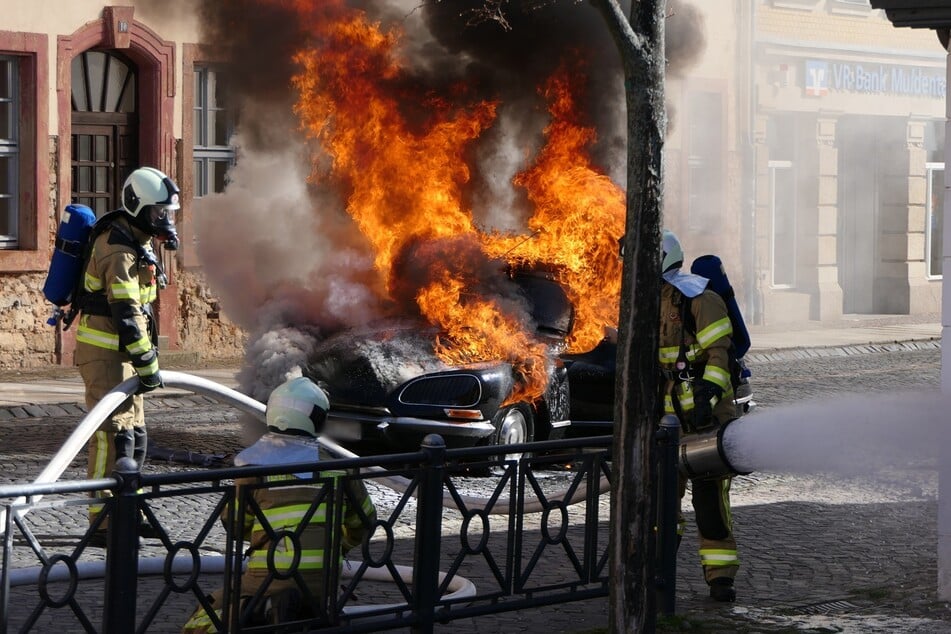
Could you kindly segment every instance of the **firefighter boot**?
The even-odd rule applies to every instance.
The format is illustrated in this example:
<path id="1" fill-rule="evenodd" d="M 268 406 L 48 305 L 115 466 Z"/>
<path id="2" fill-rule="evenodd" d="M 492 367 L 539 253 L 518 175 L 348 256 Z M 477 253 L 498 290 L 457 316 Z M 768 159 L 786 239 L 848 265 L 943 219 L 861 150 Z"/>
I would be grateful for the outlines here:
<path id="1" fill-rule="evenodd" d="M 715 600 L 721 602 L 734 602 L 736 598 L 736 592 L 734 586 L 734 579 L 727 577 L 718 577 L 710 581 L 710 597 Z"/>
<path id="2" fill-rule="evenodd" d="M 133 458 L 140 470 L 144 465 L 147 443 L 147 435 L 145 426 L 137 426 L 130 429 L 117 430 L 115 437 L 116 460 L 125 457 Z M 159 539 L 161 535 L 140 511 L 140 520 L 138 526 L 138 534 L 140 538 L 149 539 Z"/>
<path id="3" fill-rule="evenodd" d="M 144 467 L 147 451 L 147 431 L 145 426 L 137 426 L 132 428 L 133 438 L 133 451 L 132 456 L 138 465 L 140 472 Z"/>

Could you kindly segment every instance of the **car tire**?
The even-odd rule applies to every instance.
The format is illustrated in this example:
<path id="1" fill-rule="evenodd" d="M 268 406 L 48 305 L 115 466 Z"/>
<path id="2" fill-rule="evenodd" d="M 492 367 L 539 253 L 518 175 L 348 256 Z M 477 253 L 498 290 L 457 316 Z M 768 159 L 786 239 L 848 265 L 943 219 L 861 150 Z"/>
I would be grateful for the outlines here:
<path id="1" fill-rule="evenodd" d="M 534 419 L 531 407 L 523 403 L 519 403 L 501 408 L 493 419 L 495 431 L 491 438 L 491 444 L 501 446 L 530 442 L 534 441 Z M 523 453 L 512 454 L 504 453 L 499 455 L 499 458 L 504 460 L 519 459 L 528 455 Z"/>

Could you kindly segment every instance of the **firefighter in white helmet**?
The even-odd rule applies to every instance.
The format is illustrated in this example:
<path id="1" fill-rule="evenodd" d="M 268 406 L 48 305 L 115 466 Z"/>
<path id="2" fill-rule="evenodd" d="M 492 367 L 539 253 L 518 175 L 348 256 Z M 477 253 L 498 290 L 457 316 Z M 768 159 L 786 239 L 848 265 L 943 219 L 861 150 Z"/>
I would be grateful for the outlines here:
<path id="1" fill-rule="evenodd" d="M 87 474 L 90 479 L 104 478 L 110 474 L 118 458 L 132 457 L 141 468 L 145 458 L 147 443 L 142 394 L 162 386 L 158 360 L 157 333 L 150 309 L 164 276 L 152 245 L 153 237 L 165 242 L 166 248 L 175 249 L 178 242 L 172 215 L 179 207 L 179 190 L 173 181 L 157 169 L 146 167 L 134 170 L 125 181 L 122 192 L 122 208 L 104 215 L 96 222 L 89 256 L 77 301 L 82 313 L 77 327 L 75 360 L 85 385 L 85 403 L 92 409 L 108 391 L 124 380 L 138 376 L 140 390 L 121 405 L 89 441 Z M 103 518 L 90 540 L 91 545 L 105 546 L 108 518 Z M 151 525 L 143 520 L 139 528 L 140 537 L 156 537 Z M 92 504 L 89 511 L 91 524 L 96 521 L 103 508 L 103 504 Z"/>
<path id="2" fill-rule="evenodd" d="M 708 279 L 682 271 L 684 255 L 680 242 L 672 232 L 664 230 L 662 238 L 662 277 L 659 338 L 659 360 L 664 379 L 664 413 L 678 415 L 685 434 L 707 431 L 736 418 L 729 364 L 732 328 L 725 303 L 717 293 L 707 289 Z M 738 567 L 737 546 L 733 535 L 729 494 L 731 478 L 692 481 L 692 500 L 700 538 L 700 559 L 712 598 L 719 601 L 735 601 L 734 579 Z M 686 482 L 681 480 L 681 498 L 686 493 Z M 677 531 L 682 534 L 684 521 L 682 515 Z"/>
<path id="3" fill-rule="evenodd" d="M 376 510 L 361 479 L 344 479 L 345 473 L 337 470 L 322 470 L 318 462 L 331 458 L 315 439 L 322 432 L 329 405 L 327 395 L 309 379 L 301 377 L 287 381 L 272 392 L 266 408 L 267 433 L 235 458 L 235 466 L 275 466 L 306 463 L 308 471 L 236 480 L 236 504 L 221 513 L 225 525 L 242 531 L 241 538 L 248 542 L 247 568 L 241 579 L 242 614 L 247 614 L 250 621 L 242 625 L 273 624 L 317 617 L 322 611 L 311 607 L 323 605 L 325 600 L 324 569 L 352 548 L 361 544 L 368 530 L 376 522 Z M 221 631 L 223 590 L 206 597 L 182 630 L 190 634 Z M 324 550 L 336 540 L 326 534 L 334 518 L 328 512 L 327 499 L 334 499 L 333 487 L 344 486 L 343 495 L 336 497 L 343 502 L 342 523 L 339 527 L 341 552 L 334 553 Z M 274 535 L 283 532 L 296 534 L 296 540 L 282 538 L 273 551 L 272 569 L 268 555 Z M 244 506 L 243 525 L 236 524 L 241 520 L 240 505 Z"/>

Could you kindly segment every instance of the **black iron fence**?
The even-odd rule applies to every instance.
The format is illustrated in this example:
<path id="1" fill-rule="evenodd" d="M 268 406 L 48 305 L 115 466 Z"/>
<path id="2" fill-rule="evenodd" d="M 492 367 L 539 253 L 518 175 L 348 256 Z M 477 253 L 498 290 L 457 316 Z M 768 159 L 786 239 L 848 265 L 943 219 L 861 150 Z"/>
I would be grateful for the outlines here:
<path id="1" fill-rule="evenodd" d="M 139 473 L 132 462 L 120 463 L 112 479 L 39 485 L 0 486 L 0 510 L 4 511 L 2 572 L 0 576 L 0 631 L 178 631 L 200 605 L 212 630 L 233 632 L 309 630 L 362 632 L 403 626 L 422 631 L 462 618 L 607 595 L 608 521 L 611 437 L 545 442 L 508 450 L 533 452 L 533 456 L 506 463 L 493 447 L 447 451 L 438 436 L 430 436 L 418 452 L 305 464 L 164 473 Z M 309 486 L 311 501 L 296 508 L 298 522 L 281 522 L 254 493 Z M 96 521 L 86 530 L 89 491 L 112 491 Z M 323 526 L 320 544 L 307 543 L 301 526 Z M 356 484 L 368 489 L 375 508 L 359 503 Z M 143 521 L 159 538 L 140 542 L 137 533 Z M 109 527 L 105 549 L 94 544 L 106 522 Z M 346 553 L 349 535 L 363 538 Z M 248 543 L 266 534 L 266 545 Z M 83 527 L 79 535 L 71 536 L 69 527 Z"/>

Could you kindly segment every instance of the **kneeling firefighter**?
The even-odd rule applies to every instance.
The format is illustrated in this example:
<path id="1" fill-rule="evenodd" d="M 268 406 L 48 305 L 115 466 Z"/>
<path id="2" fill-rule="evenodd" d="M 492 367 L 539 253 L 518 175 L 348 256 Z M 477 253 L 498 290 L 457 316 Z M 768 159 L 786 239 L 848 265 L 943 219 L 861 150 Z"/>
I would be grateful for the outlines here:
<path id="1" fill-rule="evenodd" d="M 152 245 L 153 238 L 163 241 L 167 249 L 177 249 L 178 240 L 172 216 L 179 207 L 179 191 L 175 183 L 159 170 L 147 167 L 134 170 L 125 181 L 122 191 L 122 207 L 101 217 L 93 227 L 82 276 L 78 281 L 74 304 L 81 312 L 76 337 L 75 362 L 84 381 L 86 405 L 91 409 L 116 385 L 129 378 L 138 376 L 139 388 L 135 395 L 124 402 L 89 440 L 87 474 L 90 479 L 104 478 L 113 470 L 116 460 L 123 457 L 133 458 L 141 469 L 144 462 L 147 442 L 142 394 L 162 386 L 158 359 L 157 334 L 152 317 L 151 305 L 165 279 Z M 104 547 L 107 522 L 105 517 L 89 543 Z M 152 526 L 143 520 L 139 529 L 140 537 L 155 537 Z M 90 506 L 90 523 L 95 522 L 102 509 L 101 503 Z"/>
<path id="2" fill-rule="evenodd" d="M 340 556 L 363 542 L 367 527 L 374 526 L 377 512 L 361 479 L 346 478 L 336 496 L 324 479 L 340 482 L 345 472 L 320 469 L 319 461 L 330 457 L 315 439 L 322 431 L 330 403 L 325 393 L 309 379 L 301 377 L 286 382 L 274 390 L 269 398 L 266 411 L 267 433 L 235 458 L 235 466 L 311 463 L 314 471 L 236 480 L 235 503 L 221 513 L 227 529 L 241 531 L 241 539 L 248 542 L 247 565 L 240 582 L 241 626 L 285 623 L 302 619 L 321 619 L 326 604 L 325 563 L 329 569 L 337 539 L 333 532 L 339 529 Z M 182 630 L 189 634 L 222 631 L 224 589 L 205 597 Z M 335 515 L 343 521 L 335 528 L 327 500 L 335 500 L 343 506 Z"/>
<path id="3" fill-rule="evenodd" d="M 663 381 L 665 413 L 674 414 L 680 419 L 684 434 L 707 432 L 736 418 L 730 371 L 731 323 L 723 298 L 707 288 L 708 279 L 682 271 L 684 256 L 679 240 L 672 232 L 664 230 L 662 240 L 662 277 L 659 338 L 659 358 Z M 714 479 L 698 479 L 691 482 L 693 504 L 700 541 L 699 555 L 712 598 L 719 601 L 735 601 L 734 579 L 738 566 L 737 548 L 733 534 L 729 494 L 732 477 Z M 686 493 L 686 481 L 682 475 L 680 485 L 681 499 Z M 681 514 L 678 526 L 678 536 L 683 534 L 684 519 Z"/>

